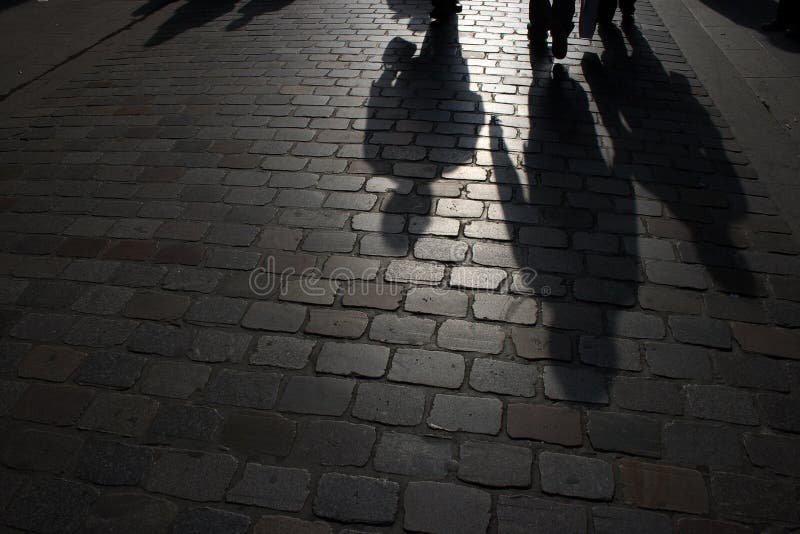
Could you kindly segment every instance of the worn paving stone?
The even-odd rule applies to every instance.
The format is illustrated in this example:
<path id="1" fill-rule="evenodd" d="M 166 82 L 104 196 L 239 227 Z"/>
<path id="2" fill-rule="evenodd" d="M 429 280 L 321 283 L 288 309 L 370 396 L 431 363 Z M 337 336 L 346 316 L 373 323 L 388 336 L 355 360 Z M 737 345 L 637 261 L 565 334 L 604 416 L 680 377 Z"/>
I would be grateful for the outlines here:
<path id="1" fill-rule="evenodd" d="M 252 336 L 242 333 L 207 329 L 201 329 L 195 337 L 188 355 L 190 359 L 203 362 L 237 362 L 241 360 L 250 343 Z"/>
<path id="2" fill-rule="evenodd" d="M 0 416 L 4 416 L 8 414 L 23 395 L 28 387 L 26 383 L 14 381 L 0 380 Z"/>
<path id="3" fill-rule="evenodd" d="M 686 385 L 687 405 L 687 412 L 695 417 L 747 425 L 758 425 L 759 417 L 753 400 L 750 394 L 744 391 L 724 386 L 712 385 L 690 385 Z"/>
<path id="4" fill-rule="evenodd" d="M 709 499 L 704 480 L 700 472 L 684 468 L 640 462 L 625 458 L 617 463 L 622 494 L 625 501 L 649 509 L 669 510 L 697 514 L 708 513 Z"/>
<path id="5" fill-rule="evenodd" d="M 436 482 L 415 482 L 410 482 L 406 489 L 403 502 L 404 514 L 403 526 L 407 530 L 429 532 L 446 532 L 483 533 L 488 528 L 490 517 L 491 498 L 489 494 L 481 490 L 453 484 Z"/>
<path id="6" fill-rule="evenodd" d="M 294 454 L 305 461 L 331 466 L 363 466 L 367 463 L 376 439 L 376 433 L 374 428 L 368 425 L 354 424 L 342 421 L 317 420 L 308 422 L 301 427 L 297 444 L 294 450 Z"/>
<path id="7" fill-rule="evenodd" d="M 156 441 L 161 441 L 169 443 L 171 438 L 205 441 L 210 441 L 214 439 L 217 429 L 221 425 L 222 418 L 216 409 L 201 406 L 179 405 L 161 405 L 150 427 L 150 438 Z"/>
<path id="8" fill-rule="evenodd" d="M 533 460 L 533 455 L 530 448 L 476 441 L 463 442 L 460 448 L 460 459 L 457 475 L 460 480 L 493 487 L 531 487 L 531 468 Z"/>
<path id="9" fill-rule="evenodd" d="M 737 473 L 716 473 L 711 476 L 711 491 L 715 501 L 723 513 L 727 515 L 781 521 L 796 522 L 798 518 L 797 508 L 794 504 L 795 488 L 790 482 L 784 480 L 764 479 Z"/>
<path id="10" fill-rule="evenodd" d="M 593 506 L 592 511 L 592 520 L 596 534 L 633 534 L 644 531 L 656 534 L 669 534 L 673 532 L 672 522 L 669 516 L 659 513 L 612 506 Z"/>
<path id="11" fill-rule="evenodd" d="M 343 522 L 353 522 L 371 524 L 388 524 L 392 523 L 397 512 L 400 489 L 399 484 L 390 480 L 358 476 L 353 476 L 336 473 L 326 473 L 320 478 L 313 504 L 314 515 Z"/>
<path id="12" fill-rule="evenodd" d="M 258 372 L 246 372 L 229 369 L 222 369 L 211 381 L 205 390 L 205 398 L 214 403 L 261 409 L 271 409 L 275 404 L 282 375 L 276 373 Z"/>
<path id="13" fill-rule="evenodd" d="M 55 478 L 42 478 L 33 480 L 18 491 L 14 499 L 9 503 L 4 512 L 3 519 L 6 525 L 26 531 L 54 533 L 59 532 L 73 532 L 79 527 L 82 517 L 98 496 L 98 491 L 86 484 Z"/>
<path id="14" fill-rule="evenodd" d="M 429 438 L 415 435 L 392 432 L 384 432 L 375 450 L 373 465 L 377 471 L 435 480 L 443 480 L 449 472 L 455 469 L 456 463 L 453 459 L 452 445 L 449 440 Z"/>
<path id="15" fill-rule="evenodd" d="M 369 338 L 375 341 L 397 344 L 423 345 L 429 342 L 433 334 L 437 324 L 431 319 L 412 317 L 398 317 L 394 315 L 383 314 L 375 317 L 372 322 L 369 333 Z"/>
<path id="16" fill-rule="evenodd" d="M 294 369 L 302 369 L 307 363 L 310 355 L 316 343 L 311 340 L 307 340 L 285 336 L 261 336 L 258 341 L 255 352 L 250 355 L 249 362 L 254 365 L 266 365 Z"/>
<path id="17" fill-rule="evenodd" d="M 194 501 L 217 501 L 221 500 L 238 466 L 238 462 L 234 457 L 227 454 L 218 454 L 176 450 L 163 450 L 156 452 L 156 457 L 145 484 L 147 490 Z"/>
<path id="18" fill-rule="evenodd" d="M 413 426 L 421 423 L 425 407 L 425 392 L 417 388 L 379 383 L 365 383 L 359 384 L 354 405 L 352 411 L 353 416 L 359 419 L 378 422 L 386 424 L 404 426 Z"/>
<path id="19" fill-rule="evenodd" d="M 12 410 L 12 416 L 16 418 L 56 426 L 70 426 L 74 424 L 85 410 L 94 397 L 94 392 L 81 388 L 66 386 L 33 384 L 26 388 Z"/>
<path id="20" fill-rule="evenodd" d="M 501 402 L 495 398 L 485 398 L 438 394 L 434 398 L 433 405 L 427 423 L 432 428 L 445 430 L 453 432 L 460 431 L 496 435 L 500 429 L 503 407 Z"/>
<path id="21" fill-rule="evenodd" d="M 502 351 L 505 339 L 505 332 L 498 326 L 453 319 L 449 319 L 440 326 L 437 335 L 437 342 L 439 346 L 453 350 L 497 354 Z"/>
<path id="22" fill-rule="evenodd" d="M 518 356 L 530 360 L 551 359 L 568 361 L 572 359 L 572 343 L 568 335 L 550 330 L 535 328 L 515 327 L 511 331 L 511 337 Z"/>
<path id="23" fill-rule="evenodd" d="M 152 322 L 143 322 L 132 335 L 126 345 L 128 349 L 134 352 L 153 354 L 169 357 L 183 356 L 189 351 L 192 343 L 192 331 L 184 326 L 180 328 Z"/>
<path id="24" fill-rule="evenodd" d="M 79 368 L 75 377 L 75 381 L 80 384 L 98 385 L 118 389 L 126 389 L 134 385 L 139 378 L 147 361 L 145 357 L 128 353 L 102 350 L 91 353 Z"/>
<path id="25" fill-rule="evenodd" d="M 612 395 L 618 405 L 626 409 L 675 415 L 681 415 L 684 411 L 684 397 L 683 390 L 676 383 L 660 380 L 650 380 L 641 378 L 615 377 L 613 381 Z"/>
<path id="26" fill-rule="evenodd" d="M 246 515 L 209 507 L 201 507 L 184 510 L 178 514 L 174 523 L 172 533 L 177 534 L 246 534 L 252 520 Z"/>
<path id="27" fill-rule="evenodd" d="M 24 356 L 19 364 L 18 373 L 20 377 L 35 378 L 55 382 L 63 382 L 80 366 L 86 356 L 84 352 L 74 350 L 66 347 L 56 346 L 40 345 Z"/>
<path id="28" fill-rule="evenodd" d="M 712 371 L 708 351 L 702 348 L 678 344 L 656 343 L 645 343 L 646 360 L 652 373 L 661 376 L 672 378 L 682 378 L 707 380 L 711 378 Z"/>
<path id="29" fill-rule="evenodd" d="M 594 449 L 623 452 L 638 455 L 657 458 L 661 456 L 661 425 L 659 421 L 648 417 L 630 414 L 616 413 L 593 410 L 588 413 L 587 432 Z"/>
<path id="30" fill-rule="evenodd" d="M 184 399 L 189 398 L 194 392 L 203 388 L 209 379 L 211 372 L 211 368 L 204 365 L 183 363 L 161 362 L 155 362 L 146 371 L 140 385 L 141 392 L 150 395 Z"/>
<path id="31" fill-rule="evenodd" d="M 130 532 L 138 530 L 144 530 L 155 533 L 167 533 L 177 513 L 178 506 L 168 500 L 135 493 L 114 493 L 100 496 L 91 508 L 88 515 L 84 520 L 81 530 L 88 533 L 119 532 Z"/>
<path id="32" fill-rule="evenodd" d="M 320 372 L 348 376 L 359 376 L 375 378 L 379 378 L 385 373 L 389 358 L 390 350 L 386 347 L 375 345 L 355 343 L 342 343 L 326 342 L 317 357 L 316 370 Z"/>
<path id="33" fill-rule="evenodd" d="M 159 405 L 158 401 L 154 400 L 142 395 L 134 395 L 111 392 L 98 394 L 86 411 L 78 424 L 78 428 L 132 437 L 143 435 L 155 415 Z"/>
<path id="34" fill-rule="evenodd" d="M 190 302 L 190 298 L 180 295 L 174 295 L 165 293 L 145 292 L 134 294 L 128 301 L 125 310 L 125 315 L 132 318 L 153 320 L 157 321 L 166 320 L 176 320 L 183 316 L 189 306 Z"/>
<path id="35" fill-rule="evenodd" d="M 580 534 L 588 532 L 588 513 L 585 507 L 560 503 L 549 500 L 519 494 L 517 495 L 502 495 L 498 497 L 497 511 L 498 532 L 504 533 L 521 532 L 558 532 L 566 534 Z"/>
<path id="36" fill-rule="evenodd" d="M 5 440 L 2 450 L 2 460 L 5 465 L 18 469 L 59 473 L 65 471 L 70 465 L 81 446 L 82 440 L 77 437 L 32 429 L 24 429 L 13 433 Z"/>
<path id="37" fill-rule="evenodd" d="M 560 444 L 567 446 L 577 446 L 583 443 L 583 434 L 580 411 L 571 408 L 515 403 L 509 403 L 507 413 L 507 424 L 506 431 L 511 438 L 518 439 L 528 439 Z"/>
<path id="38" fill-rule="evenodd" d="M 297 332 L 305 320 L 306 316 L 306 307 L 298 305 L 267 302 L 256 302 L 252 304 L 242 320 L 242 326 L 253 329 L 286 332 Z"/>
<path id="39" fill-rule="evenodd" d="M 543 376 L 545 397 L 555 400 L 562 400 L 600 404 L 609 404 L 608 388 L 605 377 L 601 374 L 590 369 L 559 366 L 545 366 Z"/>
<path id="40" fill-rule="evenodd" d="M 253 534 L 332 534 L 332 529 L 328 524 L 318 521 L 312 522 L 291 517 L 272 515 L 265 515 L 254 525 Z M 339 532 L 345 532 L 344 530 Z"/>
<path id="41" fill-rule="evenodd" d="M 586 336 L 580 336 L 578 351 L 581 361 L 589 365 L 632 371 L 640 371 L 642 368 L 639 344 L 631 340 L 604 337 Z"/>
<path id="42" fill-rule="evenodd" d="M 468 294 L 457 291 L 445 290 L 437 288 L 411 288 L 407 294 L 404 307 L 406 311 L 419 313 L 448 316 L 453 317 L 464 317 L 467 315 L 468 303 Z"/>
<path id="43" fill-rule="evenodd" d="M 737 429 L 720 425 L 679 421 L 673 421 L 665 425 L 664 432 L 665 457 L 672 462 L 685 465 L 722 466 L 732 466 L 745 464 L 744 453 L 741 443 L 741 432 Z"/>
<path id="44" fill-rule="evenodd" d="M 310 475 L 307 470 L 272 466 L 253 463 L 248 463 L 241 478 L 227 493 L 227 500 L 231 502 L 254 505 L 284 511 L 298 511 L 302 508 L 309 493 Z"/>
<path id="45" fill-rule="evenodd" d="M 537 370 L 533 366 L 519 364 L 486 358 L 474 358 L 469 377 L 469 384 L 473 389 L 483 392 L 489 392 L 521 397 L 534 397 L 536 393 L 536 378 Z"/>
<path id="46" fill-rule="evenodd" d="M 340 416 L 345 412 L 350 402 L 355 384 L 353 380 L 328 377 L 293 376 L 289 380 L 282 395 L 279 407 L 280 411 Z"/>
<path id="47" fill-rule="evenodd" d="M 799 444 L 800 440 L 776 435 L 752 434 L 744 434 L 744 444 L 748 456 L 753 465 L 767 468 L 775 472 L 796 477 L 800 471 L 800 459 L 795 453 Z"/>
<path id="48" fill-rule="evenodd" d="M 475 318 L 529 325 L 535 324 L 537 320 L 538 306 L 535 300 L 530 298 L 481 293 L 475 295 L 475 299 L 472 307 Z"/>
<path id="49" fill-rule="evenodd" d="M 538 461 L 542 490 L 546 493 L 600 500 L 611 500 L 614 493 L 614 477 L 612 465 L 602 460 L 573 455 L 543 452 L 538 456 Z"/>
<path id="50" fill-rule="evenodd" d="M 465 367 L 464 358 L 460 355 L 453 353 L 438 351 L 428 351 L 416 349 L 397 349 L 392 360 L 392 364 L 387 376 L 389 380 L 401 382 L 421 384 L 452 389 L 460 387 L 464 379 Z"/>
<path id="51" fill-rule="evenodd" d="M 311 309 L 309 319 L 304 332 L 326 336 L 343 338 L 356 339 L 360 338 L 366 330 L 369 319 L 365 312 L 346 310 Z"/>

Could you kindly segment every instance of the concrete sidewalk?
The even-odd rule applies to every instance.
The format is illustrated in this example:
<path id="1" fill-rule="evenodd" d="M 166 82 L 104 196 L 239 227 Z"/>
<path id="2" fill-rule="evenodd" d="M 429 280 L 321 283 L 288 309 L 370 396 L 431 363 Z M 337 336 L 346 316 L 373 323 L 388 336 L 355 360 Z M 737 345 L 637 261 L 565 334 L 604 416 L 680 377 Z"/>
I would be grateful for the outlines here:
<path id="1" fill-rule="evenodd" d="M 762 152 L 773 132 L 792 142 L 743 82 L 716 93 L 732 66 L 684 3 L 639 0 L 635 27 L 605 27 L 593 41 L 575 39 L 564 62 L 527 48 L 525 4 L 469 1 L 458 19 L 431 25 L 428 2 L 364 0 L 187 1 L 168 4 L 18 91 L 0 105 L 0 520 L 11 532 L 283 533 L 359 532 L 758 533 L 797 530 L 800 433 L 800 251 L 775 185 L 794 185 Z M 773 121 L 760 140 L 729 110 L 738 107 L 756 121 Z"/>

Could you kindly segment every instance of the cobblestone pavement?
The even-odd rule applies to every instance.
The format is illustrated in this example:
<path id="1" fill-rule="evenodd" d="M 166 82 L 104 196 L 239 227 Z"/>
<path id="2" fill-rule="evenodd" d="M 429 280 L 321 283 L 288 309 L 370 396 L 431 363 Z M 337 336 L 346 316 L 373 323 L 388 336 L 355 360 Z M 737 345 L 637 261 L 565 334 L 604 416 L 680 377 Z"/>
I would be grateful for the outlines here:
<path id="1" fill-rule="evenodd" d="M 557 65 L 526 47 L 526 5 L 468 0 L 457 23 L 430 25 L 427 2 L 312 0 L 203 3 L 189 0 L 114 38 L 94 63 L 36 103 L 2 117 L 0 201 L 0 416 L 0 522 L 13 532 L 384 532 L 731 533 L 791 531 L 798 528 L 800 285 L 798 247 L 728 128 L 647 1 L 640 0 L 636 28 L 605 28 L 594 42 L 574 40 L 568 58 Z"/>

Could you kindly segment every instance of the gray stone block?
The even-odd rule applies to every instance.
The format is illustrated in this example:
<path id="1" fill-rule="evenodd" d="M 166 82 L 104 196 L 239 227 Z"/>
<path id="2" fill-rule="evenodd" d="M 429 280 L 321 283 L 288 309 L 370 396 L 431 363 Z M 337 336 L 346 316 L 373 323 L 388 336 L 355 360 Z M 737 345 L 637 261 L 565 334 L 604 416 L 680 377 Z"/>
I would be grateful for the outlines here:
<path id="1" fill-rule="evenodd" d="M 600 500 L 611 500 L 614 493 L 614 478 L 612 465 L 602 460 L 571 455 L 548 452 L 542 452 L 539 456 L 540 483 L 544 492 L 554 494 Z"/>
<path id="2" fill-rule="evenodd" d="M 348 522 L 372 524 L 388 524 L 392 523 L 396 514 L 400 489 L 399 484 L 390 480 L 373 478 L 361 476 L 352 476 L 336 473 L 326 473 L 320 478 L 316 496 L 313 503 L 313 512 L 318 516 L 342 522 Z"/>
<path id="3" fill-rule="evenodd" d="M 458 388 L 463 382 L 465 369 L 464 358 L 460 355 L 452 353 L 439 351 L 428 351 L 416 349 L 397 349 L 394 356 L 388 375 L 388 379 L 394 381 L 420 384 L 446 388 Z"/>
<path id="4" fill-rule="evenodd" d="M 279 510 L 296 512 L 301 510 L 309 493 L 310 476 L 309 472 L 303 469 L 285 468 L 252 463 L 248 463 L 245 467 L 242 477 L 227 493 L 227 501 L 249 505 L 254 505 Z"/>
<path id="5" fill-rule="evenodd" d="M 516 487 L 525 488 L 531 486 L 531 469 L 533 458 L 530 448 L 476 441 L 467 441 L 460 446 L 460 461 L 457 475 L 460 480 L 493 487 Z"/>
<path id="6" fill-rule="evenodd" d="M 486 532 L 490 522 L 491 495 L 483 491 L 453 484 L 433 482 L 409 482 L 404 497 L 404 521 L 403 525 L 406 530 L 428 532 L 456 532 L 464 534 L 477 534 Z"/>
<path id="7" fill-rule="evenodd" d="M 501 402 L 495 398 L 485 398 L 450 395 L 435 395 L 432 408 L 427 422 L 431 428 L 447 430 L 452 432 L 461 431 L 476 433 L 496 435 L 500 429 L 503 407 Z"/>

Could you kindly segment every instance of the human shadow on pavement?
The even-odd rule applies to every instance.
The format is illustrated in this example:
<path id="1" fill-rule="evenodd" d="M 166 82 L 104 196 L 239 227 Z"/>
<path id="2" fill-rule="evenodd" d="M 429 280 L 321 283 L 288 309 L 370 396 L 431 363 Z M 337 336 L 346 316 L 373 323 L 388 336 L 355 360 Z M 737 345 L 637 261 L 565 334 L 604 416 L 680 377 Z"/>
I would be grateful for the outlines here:
<path id="1" fill-rule="evenodd" d="M 474 148 L 464 144 L 458 147 L 459 139 L 475 135 L 478 126 L 485 121 L 480 95 L 470 90 L 469 76 L 464 64 L 458 33 L 457 19 L 452 19 L 431 23 L 417 56 L 415 44 L 396 36 L 386 47 L 382 60 L 384 64 L 382 74 L 371 86 L 365 130 L 365 155 L 375 175 L 405 177 L 399 186 L 391 186 L 381 205 L 382 216 L 380 231 L 384 234 L 383 245 L 388 255 L 405 256 L 408 250 L 408 237 L 403 232 L 402 216 L 409 216 L 408 233 L 416 235 L 443 232 L 430 227 L 436 223 L 430 216 L 434 196 L 447 196 L 447 185 L 436 181 L 439 167 L 472 163 Z M 453 113 L 460 114 L 462 121 L 450 122 Z M 405 187 L 413 181 L 413 189 Z"/>
<path id="2" fill-rule="evenodd" d="M 267 13 L 279 11 L 291 4 L 294 0 L 251 0 L 241 6 L 237 11 L 239 17 L 227 25 L 227 30 L 238 30 L 248 25 L 256 18 Z"/>
<path id="3" fill-rule="evenodd" d="M 166 42 L 186 31 L 203 26 L 232 11 L 236 4 L 236 0 L 188 0 L 177 8 L 168 20 L 164 22 L 146 42 L 145 46 L 150 47 L 157 46 Z"/>
<path id="4" fill-rule="evenodd" d="M 774 46 L 795 53 L 800 52 L 800 40 L 787 36 L 784 31 L 768 32 L 760 30 L 761 25 L 770 21 L 775 17 L 777 10 L 777 2 L 754 2 L 723 0 L 701 0 L 704 5 L 722 15 L 738 26 L 759 31 L 760 35 Z"/>
<path id="5" fill-rule="evenodd" d="M 726 155 L 726 144 L 709 111 L 697 100 L 697 88 L 681 73 L 667 71 L 637 27 L 605 25 L 599 31 L 605 49 L 601 55 L 585 51 L 578 80 L 568 79 L 557 65 L 554 76 L 531 87 L 529 104 L 531 149 L 526 154 L 526 166 L 550 175 L 528 194 L 538 213 L 519 216 L 539 220 L 536 228 L 521 228 L 518 241 L 532 246 L 517 259 L 538 274 L 533 292 L 542 296 L 542 322 L 548 334 L 530 343 L 544 358 L 574 363 L 544 367 L 545 394 L 551 399 L 608 405 L 607 380 L 619 372 L 643 370 L 639 343 L 687 343 L 729 349 L 730 337 L 722 323 L 696 323 L 702 311 L 701 291 L 711 285 L 721 292 L 750 296 L 759 290 L 740 250 L 747 246 L 745 233 L 737 226 L 747 213 L 741 182 Z M 567 192 L 564 206 L 546 205 L 563 200 L 550 186 L 575 188 Z M 541 286 L 550 288 L 551 299 L 541 293 Z M 664 320 L 663 313 L 675 314 Z"/>

